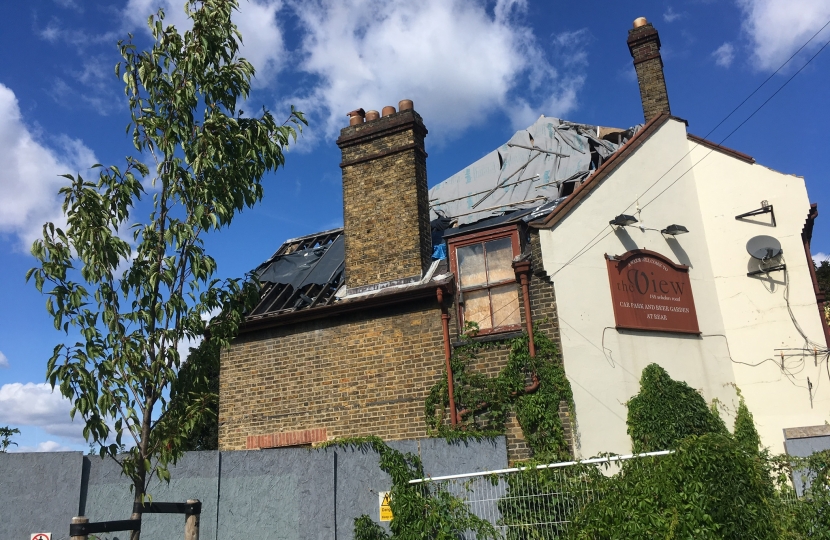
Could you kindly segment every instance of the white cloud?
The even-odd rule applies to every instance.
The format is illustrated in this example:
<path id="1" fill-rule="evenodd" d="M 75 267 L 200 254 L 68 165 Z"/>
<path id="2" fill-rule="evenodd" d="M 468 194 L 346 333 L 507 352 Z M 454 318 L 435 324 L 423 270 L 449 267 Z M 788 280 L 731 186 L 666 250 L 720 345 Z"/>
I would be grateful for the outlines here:
<path id="1" fill-rule="evenodd" d="M 759 70 L 774 70 L 785 61 L 830 19 L 830 3 L 826 0 L 737 0 L 746 18 L 743 26 L 749 37 L 753 48 L 753 62 Z M 806 47 L 806 51 L 815 51 L 830 38 L 830 26 Z"/>
<path id="2" fill-rule="evenodd" d="M 812 255 L 813 260 L 815 264 L 819 265 L 824 261 L 830 261 L 830 254 L 825 253 L 821 252 L 819 252 Z"/>
<path id="3" fill-rule="evenodd" d="M 243 44 L 240 50 L 240 55 L 250 61 L 258 72 L 253 85 L 262 86 L 268 84 L 283 67 L 286 56 L 282 31 L 277 15 L 283 6 L 283 0 L 242 0 L 239 5 L 239 11 L 232 16 L 233 20 L 242 34 Z M 165 13 L 165 25 L 172 24 L 181 32 L 190 28 L 190 22 L 184 10 L 185 3 L 181 0 L 129 0 L 124 12 L 128 20 L 136 27 L 149 31 L 146 24 L 149 16 L 156 13 L 159 8 L 163 8 Z"/>
<path id="4" fill-rule="evenodd" d="M 79 442 L 83 441 L 82 435 L 83 423 L 81 419 L 76 417 L 74 422 L 70 418 L 71 403 L 57 391 L 53 392 L 51 387 L 45 383 L 9 383 L 0 387 L 0 424 L 9 424 L 17 426 L 37 426 L 50 435 L 62 437 Z"/>
<path id="5" fill-rule="evenodd" d="M 663 16 L 664 21 L 668 23 L 674 22 L 674 21 L 684 17 L 687 14 L 684 12 L 675 12 L 671 6 L 669 6 Z"/>
<path id="6" fill-rule="evenodd" d="M 518 21 L 526 2 L 518 0 L 498 0 L 491 13 L 484 1 L 428 0 L 413 2 L 406 0 L 292 0 L 290 4 L 299 18 L 305 35 L 302 44 L 303 57 L 299 69 L 314 76 L 318 82 L 313 88 L 289 100 L 305 112 L 322 118 L 326 135 L 331 136 L 347 125 L 346 112 L 360 107 L 379 110 L 386 105 L 396 106 L 400 99 L 409 98 L 439 136 L 450 137 L 473 125 L 484 123 L 492 112 L 499 109 L 508 113 L 516 125 L 524 127 L 541 113 L 560 116 L 575 107 L 577 90 L 582 84 L 582 76 L 565 77 L 549 62 L 543 49 L 562 45 L 553 39 L 543 47 L 530 29 Z M 578 58 L 579 43 L 569 43 Z"/>
<path id="7" fill-rule="evenodd" d="M 8 359 L 0 350 L 0 369 L 6 368 L 10 367 Z"/>
<path id="8" fill-rule="evenodd" d="M 74 0 L 55 0 L 55 3 L 65 8 L 74 10 L 80 12 L 84 12 L 83 7 Z"/>
<path id="9" fill-rule="evenodd" d="M 23 446 L 10 448 L 10 452 L 58 452 L 73 451 L 74 449 L 51 440 L 37 443 L 37 446 Z"/>
<path id="10" fill-rule="evenodd" d="M 61 174 L 83 172 L 96 161 L 94 153 L 80 141 L 63 135 L 51 138 L 52 147 L 47 146 L 37 132 L 33 132 L 24 124 L 17 100 L 12 90 L 0 83 L 0 172 L 0 194 L 0 234 L 17 235 L 21 249 L 28 251 L 33 240 L 40 237 L 43 223 L 50 220 L 60 226 L 64 221 L 57 194 L 59 187 L 67 183 L 67 179 L 57 176 Z"/>
<path id="11" fill-rule="evenodd" d="M 734 47 L 731 43 L 727 42 L 716 49 L 712 54 L 717 65 L 726 68 L 730 67 L 734 59 L 735 53 Z"/>

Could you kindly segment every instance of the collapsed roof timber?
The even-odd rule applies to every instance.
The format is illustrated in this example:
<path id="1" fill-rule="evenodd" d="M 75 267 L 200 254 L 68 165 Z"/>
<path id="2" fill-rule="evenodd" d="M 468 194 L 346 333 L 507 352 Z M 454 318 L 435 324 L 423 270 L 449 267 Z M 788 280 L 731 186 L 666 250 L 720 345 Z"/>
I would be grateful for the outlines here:
<path id="1" fill-rule="evenodd" d="M 626 130 L 579 124 L 542 116 L 529 128 L 516 132 L 507 143 L 429 190 L 433 247 L 442 246 L 444 235 L 502 223 L 533 220 L 545 215 L 563 201 L 631 137 L 641 126 Z M 266 261 L 254 271 L 262 284 L 261 300 L 248 317 L 254 318 L 329 305 L 348 297 L 345 293 L 345 255 L 343 229 L 339 228 L 288 240 Z M 441 277 L 446 270 L 445 266 L 434 265 L 430 276 Z M 441 248 L 435 251 L 435 259 L 444 259 Z"/>

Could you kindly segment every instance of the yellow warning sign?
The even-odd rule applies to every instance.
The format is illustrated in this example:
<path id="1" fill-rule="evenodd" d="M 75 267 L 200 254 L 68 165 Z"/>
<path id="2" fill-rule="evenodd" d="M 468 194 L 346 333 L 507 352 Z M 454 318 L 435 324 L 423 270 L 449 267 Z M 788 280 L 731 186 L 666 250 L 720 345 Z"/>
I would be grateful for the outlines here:
<path id="1" fill-rule="evenodd" d="M 378 492 L 379 498 L 379 521 L 384 522 L 392 521 L 393 516 L 392 510 L 390 504 L 391 499 L 389 491 Z"/>

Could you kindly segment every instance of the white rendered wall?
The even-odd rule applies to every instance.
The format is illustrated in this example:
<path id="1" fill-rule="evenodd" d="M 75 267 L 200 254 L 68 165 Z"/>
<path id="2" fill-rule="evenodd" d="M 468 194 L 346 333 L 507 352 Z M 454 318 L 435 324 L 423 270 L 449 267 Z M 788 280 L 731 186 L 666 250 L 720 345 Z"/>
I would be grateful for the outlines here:
<path id="1" fill-rule="evenodd" d="M 795 319 L 810 340 L 822 346 L 826 345 L 801 234 L 809 209 L 809 201 L 804 180 L 795 176 L 782 174 L 757 164 L 749 164 L 719 152 L 713 152 L 690 141 L 691 158 L 696 164 L 694 170 L 724 326 L 734 364 L 735 380 L 753 414 L 764 444 L 777 453 L 784 452 L 782 428 L 824 424 L 830 411 L 830 383 L 825 365 L 815 366 L 813 354 L 794 357 L 786 356 L 782 372 L 779 348 L 813 348 L 798 331 L 787 309 L 785 294 L 788 282 L 790 308 Z M 755 235 L 773 236 L 781 243 L 787 271 L 771 273 L 767 276 L 747 277 L 747 271 L 758 267 L 745 250 L 746 242 Z M 764 214 L 739 221 L 734 216 L 759 208 L 761 200 L 766 200 L 774 206 L 777 226 L 772 228 L 770 214 Z M 807 377 L 813 384 L 813 405 L 811 409 Z M 745 364 L 760 364 L 754 368 Z"/>
<path id="2" fill-rule="evenodd" d="M 659 363 L 674 379 L 681 379 L 700 391 L 708 402 L 715 398 L 730 405 L 735 401 L 733 370 L 725 340 L 717 335 L 725 334 L 707 243 L 707 230 L 704 226 L 693 171 L 687 173 L 691 165 L 685 127 L 682 122 L 672 119 L 667 122 L 552 229 L 540 231 L 544 269 L 553 280 L 556 294 L 565 368 L 574 392 L 578 435 L 577 453 L 584 458 L 604 451 L 626 453 L 632 446 L 626 431 L 626 401 L 638 392 L 641 370 L 651 363 Z M 677 263 L 690 266 L 689 274 L 702 336 L 616 329 L 604 254 L 619 255 L 632 249 L 648 249 L 662 254 Z M 620 213 L 635 214 L 643 226 L 657 231 L 628 227 L 616 232 L 607 223 Z M 667 239 L 658 230 L 672 224 L 685 225 L 691 233 Z"/>

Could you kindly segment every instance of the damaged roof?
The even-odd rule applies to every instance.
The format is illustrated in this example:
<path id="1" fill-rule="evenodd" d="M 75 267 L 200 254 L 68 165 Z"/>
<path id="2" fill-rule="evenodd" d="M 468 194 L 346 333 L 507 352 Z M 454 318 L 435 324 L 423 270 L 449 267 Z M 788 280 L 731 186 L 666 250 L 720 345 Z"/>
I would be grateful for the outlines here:
<path id="1" fill-rule="evenodd" d="M 254 272 L 262 284 L 261 299 L 249 316 L 256 316 L 271 313 L 277 313 L 330 304 L 335 299 L 334 295 L 344 282 L 345 255 L 343 229 L 339 228 L 298 238 L 288 240 L 266 261 L 259 266 Z"/>
<path id="2" fill-rule="evenodd" d="M 550 117 L 541 116 L 531 127 L 517 132 L 503 145 L 429 190 L 431 218 L 447 217 L 452 219 L 456 226 L 463 226 L 520 209 L 534 209 L 567 195 L 614 153 L 638 129 L 623 130 L 573 123 Z"/>
<path id="3" fill-rule="evenodd" d="M 619 149 L 640 127 L 624 130 L 579 124 L 542 116 L 529 128 L 516 132 L 505 144 L 429 190 L 433 245 L 442 244 L 444 236 L 521 219 L 528 221 L 549 213 Z M 345 255 L 343 229 L 339 228 L 288 240 L 266 261 L 254 271 L 262 284 L 261 300 L 248 316 L 253 319 L 335 304 L 345 304 L 355 299 L 345 295 Z M 444 272 L 447 264 L 438 269 L 435 262 L 426 277 L 412 286 L 421 287 L 424 281 L 444 282 L 452 278 Z"/>

